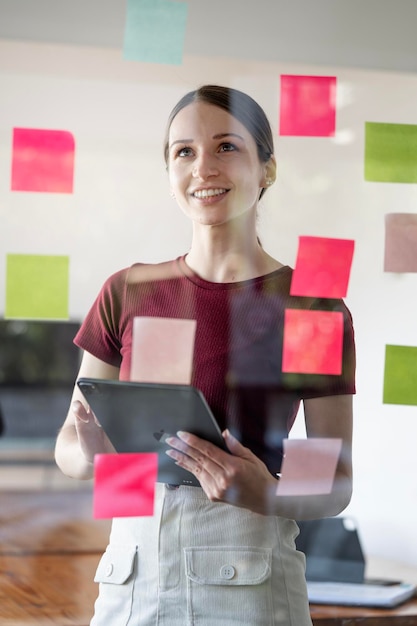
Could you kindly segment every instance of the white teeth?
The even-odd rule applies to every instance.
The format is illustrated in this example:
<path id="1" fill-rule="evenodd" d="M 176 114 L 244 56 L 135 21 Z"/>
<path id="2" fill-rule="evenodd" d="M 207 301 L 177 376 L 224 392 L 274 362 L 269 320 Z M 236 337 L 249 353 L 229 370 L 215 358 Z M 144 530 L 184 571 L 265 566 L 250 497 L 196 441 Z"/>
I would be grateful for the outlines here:
<path id="1" fill-rule="evenodd" d="M 193 195 L 198 198 L 205 198 L 213 196 L 220 195 L 226 192 L 228 190 L 224 189 L 205 189 L 201 190 L 195 191 Z"/>

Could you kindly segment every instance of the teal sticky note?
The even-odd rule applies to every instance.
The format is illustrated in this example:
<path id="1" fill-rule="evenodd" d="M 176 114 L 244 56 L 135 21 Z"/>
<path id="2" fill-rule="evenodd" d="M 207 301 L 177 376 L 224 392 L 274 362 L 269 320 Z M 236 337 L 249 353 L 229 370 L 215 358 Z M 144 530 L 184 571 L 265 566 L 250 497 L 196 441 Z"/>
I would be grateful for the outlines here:
<path id="1" fill-rule="evenodd" d="M 124 42 L 124 58 L 130 60 L 153 63 L 180 65 L 182 62 L 183 48 L 188 8 L 186 3 L 170 0 L 128 0 Z"/>
<path id="2" fill-rule="evenodd" d="M 69 257 L 65 256 L 18 254 L 8 254 L 6 261 L 6 294 L 5 317 L 9 318 L 40 319 L 69 319 Z"/>
<path id="3" fill-rule="evenodd" d="M 417 125 L 405 124 L 365 122 L 365 180 L 379 182 L 413 183 L 417 183 Z"/>
<path id="4" fill-rule="evenodd" d="M 417 405 L 417 347 L 397 345 L 386 345 L 384 378 L 383 401 L 386 404 Z"/>

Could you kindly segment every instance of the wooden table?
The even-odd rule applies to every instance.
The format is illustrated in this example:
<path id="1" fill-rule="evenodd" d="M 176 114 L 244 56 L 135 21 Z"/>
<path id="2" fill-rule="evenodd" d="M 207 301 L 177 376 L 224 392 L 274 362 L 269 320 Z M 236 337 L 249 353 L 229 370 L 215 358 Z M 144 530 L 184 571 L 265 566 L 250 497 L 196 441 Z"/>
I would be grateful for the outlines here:
<path id="1" fill-rule="evenodd" d="M 311 605 L 311 614 L 314 626 L 417 626 L 417 597 L 393 609 L 371 609 L 360 607 L 348 607 L 324 605 Z"/>
<path id="2" fill-rule="evenodd" d="M 93 520 L 92 515 L 92 496 L 90 489 L 70 491 L 5 491 L 0 493 L 0 626 L 89 626 L 98 589 L 93 580 L 95 571 L 101 555 L 107 543 L 110 523 L 106 520 Z"/>
<path id="3" fill-rule="evenodd" d="M 92 616 L 94 603 L 97 593 L 97 586 L 93 581 L 94 574 L 100 555 L 83 553 L 51 554 L 0 555 L 0 625 L 5 626 L 88 626 Z"/>

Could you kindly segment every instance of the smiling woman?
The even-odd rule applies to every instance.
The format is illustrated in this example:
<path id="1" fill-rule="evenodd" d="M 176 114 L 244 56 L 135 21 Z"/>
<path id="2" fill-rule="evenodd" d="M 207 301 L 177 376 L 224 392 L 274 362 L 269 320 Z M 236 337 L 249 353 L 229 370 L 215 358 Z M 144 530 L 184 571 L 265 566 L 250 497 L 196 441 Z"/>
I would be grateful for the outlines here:
<path id="1" fill-rule="evenodd" d="M 256 214 L 260 197 L 274 180 L 276 168 L 271 130 L 262 108 L 247 94 L 226 87 L 207 85 L 188 94 L 176 105 L 168 121 L 165 152 L 170 187 L 182 211 L 192 220 L 193 230 L 190 250 L 180 258 L 153 265 L 139 263 L 114 274 L 105 283 L 74 341 L 85 351 L 78 377 L 129 379 L 132 354 L 132 327 L 135 316 L 196 320 L 192 383 L 206 398 L 222 430 L 227 451 L 186 431 L 168 438 L 168 456 L 198 479 L 201 487 L 156 484 L 154 517 L 113 519 L 110 544 L 99 565 L 95 579 L 101 586 L 91 626 L 155 625 L 162 626 L 209 626 L 237 623 L 241 626 L 310 626 L 303 555 L 296 550 L 297 520 L 335 515 L 345 508 L 351 496 L 352 395 L 355 391 L 355 355 L 351 316 L 342 300 L 330 300 L 328 306 L 344 318 L 343 363 L 341 375 L 288 374 L 281 371 L 285 311 L 289 308 L 306 310 L 323 308 L 323 302 L 290 295 L 292 270 L 268 254 L 259 243 L 256 230 Z M 308 437 L 341 439 L 342 448 L 331 493 L 314 496 L 281 496 L 276 494 L 284 444 L 295 418 L 302 401 Z M 75 386 L 71 408 L 56 443 L 56 459 L 63 472 L 75 477 L 88 479 L 93 473 L 94 454 L 113 449 Z"/>

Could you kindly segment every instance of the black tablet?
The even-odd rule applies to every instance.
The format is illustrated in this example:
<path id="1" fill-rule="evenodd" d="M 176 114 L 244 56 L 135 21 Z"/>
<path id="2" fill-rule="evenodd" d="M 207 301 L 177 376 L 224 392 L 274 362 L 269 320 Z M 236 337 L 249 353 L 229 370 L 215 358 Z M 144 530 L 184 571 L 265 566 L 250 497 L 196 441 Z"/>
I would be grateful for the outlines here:
<path id="1" fill-rule="evenodd" d="M 225 444 L 219 427 L 203 394 L 196 387 L 184 385 L 129 382 L 87 378 L 79 378 L 77 384 L 117 452 L 158 452 L 158 482 L 176 485 L 201 486 L 193 474 L 176 465 L 174 460 L 164 454 L 169 447 L 164 440 L 168 435 L 175 435 L 178 430 L 190 432 L 226 450 Z"/>

